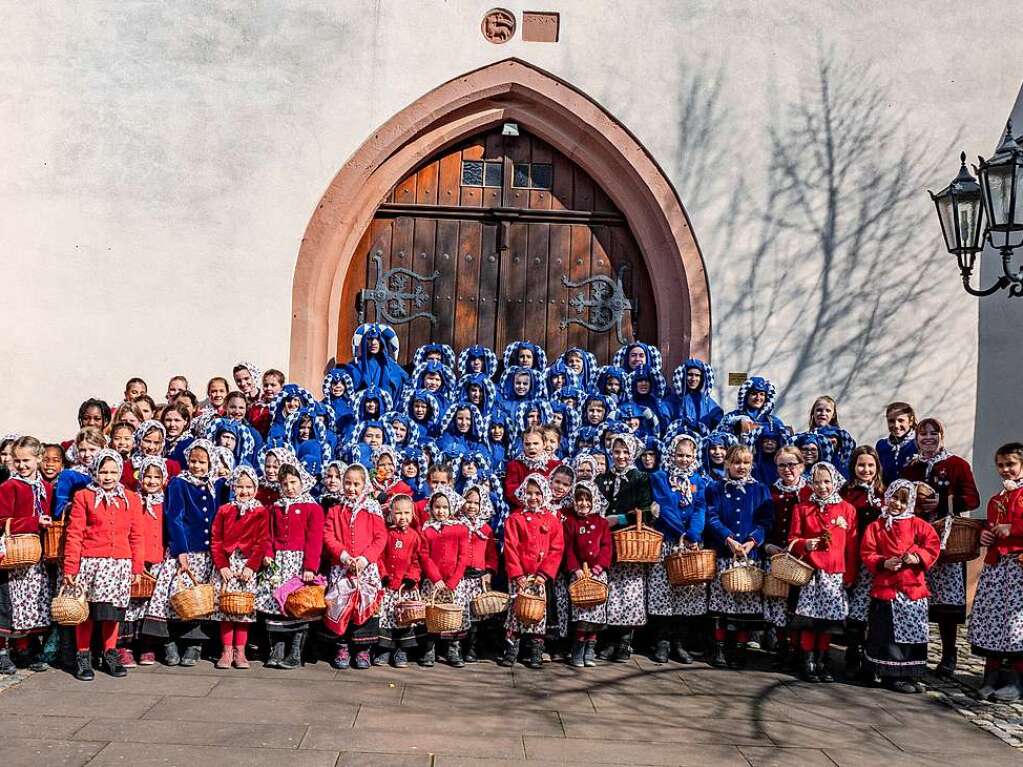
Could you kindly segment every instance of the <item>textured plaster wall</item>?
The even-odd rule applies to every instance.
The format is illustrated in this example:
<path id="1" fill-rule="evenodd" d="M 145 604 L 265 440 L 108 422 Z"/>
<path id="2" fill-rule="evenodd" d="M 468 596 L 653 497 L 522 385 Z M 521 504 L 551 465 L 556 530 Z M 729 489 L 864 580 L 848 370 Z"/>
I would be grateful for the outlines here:
<path id="1" fill-rule="evenodd" d="M 300 238 L 318 199 L 339 167 L 377 125 L 431 88 L 464 72 L 513 55 L 550 71 L 596 98 L 643 142 L 679 190 L 708 263 L 715 328 L 713 361 L 721 371 L 764 372 L 791 392 L 780 408 L 785 420 L 801 424 L 813 394 L 847 389 L 844 425 L 863 438 L 883 431 L 880 408 L 894 393 L 946 418 L 955 448 L 970 450 L 976 386 L 977 303 L 962 294 L 951 262 L 940 261 L 937 232 L 923 187 L 942 187 L 955 172 L 952 147 L 987 152 L 1021 83 L 997 49 L 950 57 L 976 31 L 1004 18 L 1005 4 L 829 2 L 503 2 L 511 11 L 554 10 L 563 14 L 559 44 L 512 42 L 496 47 L 481 37 L 478 22 L 493 3 L 466 0 L 406 2 L 22 2 L 0 1 L 0 247 L 6 333 L 0 430 L 31 431 L 49 439 L 71 434 L 77 401 L 90 394 L 116 400 L 128 375 L 141 374 L 159 396 L 170 374 L 185 372 L 196 390 L 241 358 L 283 368 L 288 360 L 291 280 Z M 792 201 L 770 196 L 779 186 L 776 147 L 794 128 L 793 105 L 820 101 L 820 63 L 849 88 L 866 82 L 893 132 L 883 147 L 864 146 L 850 172 L 861 176 L 876 161 L 882 174 L 909 148 L 920 150 L 905 179 L 914 188 L 884 230 L 910 232 L 908 238 L 878 237 L 860 247 L 846 236 L 834 254 L 847 267 L 857 257 L 873 265 L 863 280 L 846 268 L 836 291 L 857 290 L 857 300 L 824 323 L 813 232 L 793 227 Z M 872 298 L 889 290 L 878 260 L 936 274 L 915 289 L 900 318 L 883 324 L 885 364 L 857 378 L 865 357 L 846 354 L 876 311 Z M 849 216 L 840 206 L 836 231 L 849 233 Z M 843 132 L 857 125 L 855 112 L 838 124 Z M 935 306 L 950 320 L 933 323 Z M 735 389 L 718 392 L 730 406 Z M 799 346 L 813 328 L 811 350 Z"/>

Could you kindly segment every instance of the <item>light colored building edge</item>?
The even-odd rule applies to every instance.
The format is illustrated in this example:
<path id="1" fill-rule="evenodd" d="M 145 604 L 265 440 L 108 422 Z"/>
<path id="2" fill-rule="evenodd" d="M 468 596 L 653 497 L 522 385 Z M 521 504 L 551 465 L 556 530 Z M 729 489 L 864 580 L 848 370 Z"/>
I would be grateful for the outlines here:
<path id="1" fill-rule="evenodd" d="M 333 350 L 338 274 L 387 183 L 453 136 L 512 116 L 556 145 L 597 178 L 628 217 L 655 276 L 662 343 L 670 360 L 711 349 L 724 408 L 735 406 L 726 372 L 768 374 L 783 393 L 779 415 L 799 429 L 816 394 L 838 393 L 844 425 L 862 442 L 883 435 L 883 404 L 901 398 L 948 423 L 950 447 L 969 456 L 976 441 L 981 487 L 992 488 L 991 446 L 1023 434 L 1013 391 L 1018 308 L 1004 296 L 979 302 L 962 292 L 952 257 L 944 254 L 926 188 L 939 189 L 955 174 L 958 151 L 989 154 L 1021 83 L 1001 51 L 962 43 L 1006 12 L 999 4 L 825 2 L 809 7 L 802 3 L 610 2 L 501 3 L 520 21 L 525 10 L 560 13 L 559 42 L 487 42 L 479 26 L 491 3 L 355 1 L 343 3 L 88 3 L 8 4 L 2 11 L 0 134 L 7 168 L 0 180 L 0 277 L 5 287 L 5 396 L 0 404 L 0 428 L 53 439 L 71 436 L 77 402 L 90 395 L 116 402 L 128 376 L 142 375 L 158 399 L 169 376 L 185 372 L 200 395 L 206 380 L 246 358 L 313 385 Z M 819 127 L 830 113 L 843 170 L 833 208 L 816 195 L 825 181 L 809 126 Z M 675 312 L 675 291 L 689 292 L 689 316 Z M 819 231 L 832 212 L 837 226 L 828 240 Z M 450 109 L 459 102 L 468 108 L 461 125 Z"/>

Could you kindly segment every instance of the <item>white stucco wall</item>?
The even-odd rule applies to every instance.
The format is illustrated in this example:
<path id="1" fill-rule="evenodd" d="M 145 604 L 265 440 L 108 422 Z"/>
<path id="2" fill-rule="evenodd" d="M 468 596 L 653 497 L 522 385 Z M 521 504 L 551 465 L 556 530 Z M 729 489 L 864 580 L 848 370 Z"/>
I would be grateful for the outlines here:
<path id="1" fill-rule="evenodd" d="M 939 189 L 953 176 L 958 146 L 985 151 L 1021 83 L 999 50 L 970 49 L 970 55 L 950 57 L 974 31 L 1006 18 L 1004 3 L 903 2 L 727 3 L 694 0 L 633 3 L 598 1 L 502 2 L 511 11 L 554 10 L 562 12 L 561 42 L 489 44 L 478 30 L 491 1 L 206 2 L 22 2 L 0 2 L 0 243 L 6 331 L 0 429 L 64 438 L 73 431 L 76 403 L 90 394 L 117 401 L 127 376 L 141 374 L 158 396 L 171 373 L 185 372 L 197 391 L 240 358 L 283 368 L 288 360 L 292 275 L 300 239 L 315 205 L 338 168 L 378 124 L 436 85 L 470 70 L 513 55 L 546 69 L 591 95 L 639 137 L 679 189 L 708 263 L 715 328 L 713 360 L 721 372 L 749 370 L 769 375 L 788 393 L 780 415 L 801 426 L 813 394 L 843 390 L 844 424 L 864 439 L 883 432 L 881 407 L 896 395 L 948 420 L 954 447 L 969 451 L 974 417 L 977 302 L 962 294 L 952 262 L 945 262 L 914 291 L 914 303 L 883 323 L 883 337 L 855 358 L 856 332 L 878 293 L 895 295 L 877 264 L 902 264 L 897 273 L 925 273 L 941 247 L 924 186 Z M 819 96 L 818 62 L 830 55 L 832 80 L 878 99 L 876 115 L 895 127 L 884 146 L 864 146 L 849 167 L 862 195 L 872 162 L 889 171 L 906 148 L 921 156 L 905 165 L 911 192 L 878 238 L 860 247 L 848 240 L 852 210 L 839 208 L 835 270 L 857 298 L 834 318 L 814 303 L 820 287 L 815 234 L 792 228 L 793 218 L 770 213 L 772 127 L 785 145 L 792 130 L 790 105 Z M 796 266 L 781 286 L 767 284 L 785 265 Z M 876 269 L 844 272 L 853 257 Z M 857 126 L 856 113 L 843 115 L 842 133 Z M 815 329 L 813 349 L 797 351 L 810 329 Z M 759 266 L 753 291 L 746 288 L 752 265 Z M 922 323 L 938 307 L 944 320 Z M 735 390 L 718 393 L 730 405 Z"/>

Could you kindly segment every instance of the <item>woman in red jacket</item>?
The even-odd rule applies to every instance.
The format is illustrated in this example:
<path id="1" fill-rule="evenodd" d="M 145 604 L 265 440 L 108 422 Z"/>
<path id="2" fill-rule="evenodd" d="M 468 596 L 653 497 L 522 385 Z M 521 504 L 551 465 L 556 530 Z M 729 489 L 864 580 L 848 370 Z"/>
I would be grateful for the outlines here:
<path id="1" fill-rule="evenodd" d="M 354 666 L 360 669 L 370 668 L 370 647 L 379 640 L 379 624 L 378 609 L 383 598 L 382 577 L 383 573 L 382 560 L 388 537 L 382 511 L 378 503 L 371 497 L 368 472 L 362 464 L 353 464 L 346 469 L 343 480 L 344 498 L 342 503 L 328 510 L 324 531 L 324 541 L 329 552 L 332 564 L 326 596 L 327 610 L 325 625 L 339 640 L 333 667 L 340 669 L 348 668 L 351 663 L 350 648 L 356 651 Z"/>
<path id="2" fill-rule="evenodd" d="M 12 674 L 17 671 L 6 646 L 9 641 L 21 652 L 27 651 L 30 638 L 46 631 L 50 623 L 50 585 L 43 563 L 36 563 L 29 566 L 7 570 L 0 570 L 0 674 Z M 9 522 L 11 534 L 38 533 L 49 524 L 52 493 L 50 484 L 40 476 L 39 467 L 43 452 L 42 444 L 33 437 L 26 436 L 13 440 L 10 446 L 12 469 L 11 477 L 0 485 L 0 532 Z M 39 651 L 29 668 L 34 671 L 43 671 L 48 667 Z"/>
<path id="3" fill-rule="evenodd" d="M 584 480 L 574 485 L 572 510 L 563 523 L 565 554 L 564 570 L 566 579 L 571 582 L 583 576 L 583 564 L 587 566 L 591 576 L 606 585 L 612 558 L 612 545 L 609 525 L 604 515 L 607 505 L 603 495 L 592 481 Z M 575 633 L 569 664 L 576 668 L 596 666 L 596 649 L 597 633 L 603 629 L 607 622 L 607 605 L 605 603 L 594 607 L 585 608 L 571 607 L 571 616 L 575 626 Z"/>
<path id="4" fill-rule="evenodd" d="M 106 447 L 98 453 L 92 468 L 92 483 L 74 496 L 66 533 L 64 564 L 64 582 L 82 589 L 90 605 L 90 617 L 76 627 L 77 650 L 76 679 L 90 682 L 94 677 L 90 647 L 94 627 L 98 624 L 104 649 L 103 662 L 111 676 L 122 677 L 127 674 L 116 650 L 119 621 L 124 619 L 133 582 L 137 582 L 144 566 L 141 500 L 135 492 L 125 490 L 120 481 L 123 469 L 122 457 L 115 450 Z"/>
<path id="5" fill-rule="evenodd" d="M 435 661 L 435 643 L 438 638 L 447 639 L 447 663 L 454 667 L 464 667 L 459 640 L 464 636 L 467 626 L 468 606 L 464 599 L 461 583 L 468 562 L 469 548 L 469 529 L 457 518 L 464 501 L 451 488 L 441 487 L 431 494 L 428 504 L 430 519 L 423 527 L 421 533 L 424 544 L 423 568 L 425 577 L 424 590 L 426 596 L 438 598 L 447 591 L 452 601 L 463 609 L 463 623 L 457 630 L 438 635 L 432 634 L 427 635 L 419 665 L 432 668 Z"/>
<path id="6" fill-rule="evenodd" d="M 562 526 L 556 515 L 550 509 L 551 493 L 547 478 L 543 473 L 534 472 L 526 476 L 516 492 L 517 500 L 521 507 L 509 516 L 505 525 L 505 566 L 512 598 L 530 583 L 540 584 L 546 589 L 551 587 L 559 571 L 564 550 L 564 535 Z M 506 647 L 499 664 L 508 667 L 513 666 L 518 656 L 520 639 L 523 634 L 531 636 L 530 655 L 526 665 L 534 670 L 542 667 L 543 639 L 546 629 L 546 616 L 536 623 L 529 625 L 522 624 L 510 608 L 506 622 Z"/>
<path id="7" fill-rule="evenodd" d="M 925 573 L 937 561 L 941 543 L 933 527 L 914 513 L 916 486 L 912 481 L 896 480 L 885 492 L 885 507 L 881 517 L 866 527 L 861 546 L 862 560 L 873 576 L 864 659 L 867 670 L 879 675 L 887 688 L 904 693 L 917 693 L 922 690 L 912 681 L 926 675 L 928 632 L 928 587 Z"/>
<path id="8" fill-rule="evenodd" d="M 467 606 L 468 630 L 462 643 L 464 663 L 477 663 L 476 643 L 480 619 L 473 614 L 470 606 L 473 599 L 489 587 L 492 577 L 497 571 L 499 562 L 496 539 L 490 521 L 495 514 L 488 486 L 484 484 L 469 484 L 463 494 L 464 504 L 461 509 L 461 521 L 469 530 L 467 563 L 462 582 L 462 599 Z"/>
<path id="9" fill-rule="evenodd" d="M 316 481 L 298 465 L 283 464 L 277 473 L 282 496 L 269 508 L 270 550 L 263 559 L 264 566 L 274 568 L 273 574 L 263 580 L 257 596 L 256 607 L 264 616 L 271 649 L 265 665 L 272 668 L 293 669 L 302 665 L 302 653 L 310 622 L 305 619 L 296 619 L 285 614 L 274 593 L 279 586 L 286 585 L 294 579 L 300 579 L 303 584 L 311 584 L 316 578 L 320 565 L 324 536 L 324 516 L 322 508 L 308 493 Z M 285 657 L 285 645 L 290 636 L 290 646 Z"/>
<path id="10" fill-rule="evenodd" d="M 980 499 L 971 467 L 964 459 L 947 451 L 944 446 L 944 426 L 937 418 L 926 418 L 919 421 L 916 431 L 916 441 L 919 452 L 902 471 L 902 478 L 917 482 L 924 482 L 936 492 L 928 498 L 920 497 L 917 511 L 926 521 L 933 522 L 944 517 L 964 515 L 980 506 Z M 938 563 L 928 571 L 927 578 L 930 595 L 930 620 L 938 624 L 943 654 L 935 672 L 940 675 L 951 676 L 956 668 L 957 657 L 956 646 L 958 626 L 966 621 L 966 587 L 965 562 Z"/>
<path id="11" fill-rule="evenodd" d="M 816 569 L 810 581 L 801 588 L 790 627 L 801 632 L 800 644 L 803 655 L 802 679 L 811 682 L 833 682 L 834 678 L 830 671 L 829 653 L 831 633 L 841 631 L 848 614 L 848 601 L 845 589 L 853 583 L 858 565 L 858 542 L 855 509 L 838 494 L 845 480 L 832 464 L 820 461 L 811 468 L 810 479 L 812 494 L 809 500 L 796 505 L 790 522 L 789 543 L 793 554 L 805 560 Z"/>
<path id="12" fill-rule="evenodd" d="M 265 559 L 271 558 L 275 554 L 270 539 L 269 514 L 256 497 L 259 485 L 257 471 L 246 463 L 234 470 L 232 478 L 233 500 L 218 509 L 211 528 L 211 555 L 214 567 L 213 584 L 218 596 L 224 591 L 257 593 L 257 572 Z M 250 665 L 245 655 L 249 626 L 256 619 L 255 610 L 247 614 L 225 613 L 220 609 L 218 600 L 218 609 L 211 618 L 220 622 L 222 654 L 215 667 L 222 669 L 235 668 L 248 669 Z M 314 515 L 308 515 L 307 520 L 315 525 Z M 297 514 L 294 504 L 290 510 Z"/>

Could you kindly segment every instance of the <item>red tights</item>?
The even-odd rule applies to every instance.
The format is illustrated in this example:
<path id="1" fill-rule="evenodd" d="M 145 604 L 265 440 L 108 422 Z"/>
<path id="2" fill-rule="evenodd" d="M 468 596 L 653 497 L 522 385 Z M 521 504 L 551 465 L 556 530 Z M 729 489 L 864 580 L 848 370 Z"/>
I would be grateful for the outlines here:
<path id="1" fill-rule="evenodd" d="M 749 639 L 749 630 L 736 630 L 734 633 L 734 639 L 737 644 L 745 644 Z M 726 628 L 722 627 L 714 627 L 714 638 L 716 642 L 726 642 L 728 632 Z"/>
<path id="2" fill-rule="evenodd" d="M 117 644 L 119 623 L 115 621 L 95 621 L 88 619 L 75 627 L 77 648 L 79 652 L 90 651 L 94 626 L 98 626 L 102 641 L 103 651 L 115 649 Z"/>
<path id="3" fill-rule="evenodd" d="M 0 649 L 6 649 L 8 646 L 13 649 L 19 652 L 23 652 L 28 651 L 30 639 L 29 637 L 20 637 L 15 639 L 0 638 Z"/>
<path id="4" fill-rule="evenodd" d="M 249 628 L 247 623 L 222 621 L 220 624 L 220 634 L 223 648 L 234 647 L 245 647 L 247 642 Z"/>
<path id="5" fill-rule="evenodd" d="M 815 651 L 820 652 L 826 652 L 830 649 L 831 636 L 827 633 L 818 633 L 811 630 L 802 630 L 800 637 L 800 649 L 807 653 Z"/>
<path id="6" fill-rule="evenodd" d="M 1000 670 L 1002 668 L 1006 665 L 1002 660 L 995 658 L 988 658 L 985 663 L 985 672 L 989 673 Z M 1015 672 L 1019 673 L 1023 673 L 1023 659 L 1012 661 L 1009 664 Z"/>

